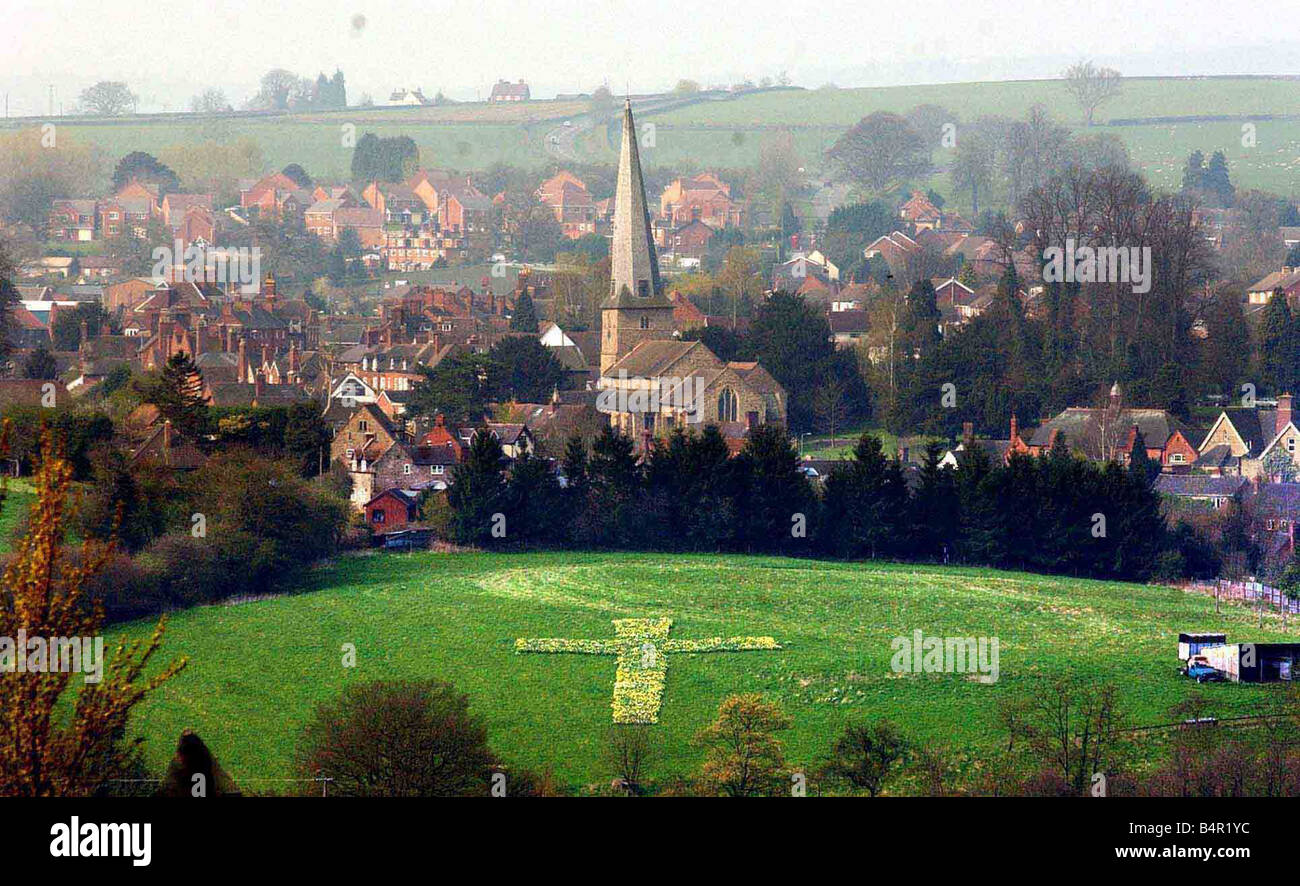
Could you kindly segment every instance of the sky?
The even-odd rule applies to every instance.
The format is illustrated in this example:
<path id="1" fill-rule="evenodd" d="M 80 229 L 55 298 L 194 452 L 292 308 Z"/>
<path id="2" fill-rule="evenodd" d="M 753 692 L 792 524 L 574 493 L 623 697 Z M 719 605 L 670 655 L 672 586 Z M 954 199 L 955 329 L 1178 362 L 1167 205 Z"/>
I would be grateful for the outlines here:
<path id="1" fill-rule="evenodd" d="M 1300 73 L 1300 5 L 1289 0 L 1096 0 L 1066 4 L 1031 0 L 894 1 L 828 0 L 813 4 L 776 0 L 711 0 L 705 3 L 549 0 L 466 2 L 250 0 L 162 0 L 144 5 L 137 0 L 5 0 L 0 16 L 0 90 L 13 116 L 46 114 L 54 87 L 54 110 L 71 110 L 81 90 L 99 80 L 124 80 L 141 99 L 139 111 L 186 110 L 193 95 L 218 86 L 237 107 L 256 91 L 260 75 L 277 66 L 308 77 L 343 69 L 351 104 L 365 92 L 381 103 L 395 87 L 416 87 L 463 101 L 485 97 L 496 79 L 527 80 L 536 98 L 588 91 L 605 82 L 615 93 L 664 91 L 685 77 L 709 86 L 787 74 L 797 86 L 868 86 L 1053 77 L 1072 61 L 1089 58 L 1132 76 Z"/>

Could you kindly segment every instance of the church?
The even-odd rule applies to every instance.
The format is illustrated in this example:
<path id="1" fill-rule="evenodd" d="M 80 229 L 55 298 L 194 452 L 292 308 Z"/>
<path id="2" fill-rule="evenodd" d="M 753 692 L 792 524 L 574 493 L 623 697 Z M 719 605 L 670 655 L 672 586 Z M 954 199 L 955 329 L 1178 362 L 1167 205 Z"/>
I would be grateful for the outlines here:
<path id="1" fill-rule="evenodd" d="M 598 408 L 610 415 L 611 426 L 634 439 L 639 450 L 645 451 L 655 437 L 666 435 L 679 425 L 698 430 L 709 424 L 716 424 L 736 449 L 750 427 L 766 423 L 786 424 L 787 394 L 778 382 L 756 362 L 722 361 L 700 341 L 683 341 L 674 323 L 673 303 L 665 292 L 657 261 L 630 102 L 625 102 L 612 234 L 610 295 L 601 306 L 601 348 Z"/>

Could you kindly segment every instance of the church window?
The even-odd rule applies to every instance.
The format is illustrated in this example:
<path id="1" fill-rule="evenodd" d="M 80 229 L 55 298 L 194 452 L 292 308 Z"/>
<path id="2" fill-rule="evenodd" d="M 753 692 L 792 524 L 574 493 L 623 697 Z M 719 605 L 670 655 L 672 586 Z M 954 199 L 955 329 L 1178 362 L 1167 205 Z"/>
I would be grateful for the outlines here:
<path id="1" fill-rule="evenodd" d="M 735 393 L 729 388 L 724 388 L 718 398 L 718 421 L 733 422 L 737 421 L 738 413 L 738 401 Z"/>

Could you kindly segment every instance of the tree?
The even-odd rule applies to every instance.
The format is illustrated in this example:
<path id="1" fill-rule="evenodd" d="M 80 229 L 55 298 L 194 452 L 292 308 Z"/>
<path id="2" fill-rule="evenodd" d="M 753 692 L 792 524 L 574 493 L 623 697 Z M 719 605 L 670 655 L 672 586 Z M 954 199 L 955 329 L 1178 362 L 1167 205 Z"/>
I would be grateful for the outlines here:
<path id="1" fill-rule="evenodd" d="M 701 785 L 711 794 L 738 797 L 777 795 L 783 789 L 785 763 L 782 744 L 775 734 L 791 727 L 793 722 L 776 704 L 767 702 L 759 694 L 731 695 L 721 703 L 716 720 L 697 734 L 694 742 L 705 749 L 705 759 L 700 776 Z"/>
<path id="2" fill-rule="evenodd" d="M 152 155 L 141 151 L 133 151 L 121 158 L 115 167 L 112 176 L 112 185 L 115 190 L 119 190 L 133 180 L 157 186 L 160 196 L 179 189 L 179 179 L 175 172 Z"/>
<path id="3" fill-rule="evenodd" d="M 513 331 L 520 331 L 535 334 L 538 329 L 538 321 L 532 297 L 527 291 L 520 293 L 515 305 L 515 309 L 511 316 L 509 328 Z"/>
<path id="4" fill-rule="evenodd" d="M 133 711 L 146 695 L 186 667 L 185 657 L 157 669 L 148 666 L 163 642 L 164 622 L 160 620 L 147 640 L 136 640 L 118 647 L 110 660 L 101 660 L 98 682 L 85 682 L 74 700 L 67 698 L 72 671 L 50 666 L 45 656 L 56 654 L 52 646 L 42 654 L 29 644 L 17 653 L 26 656 L 27 672 L 0 679 L 0 796 L 83 796 L 106 791 L 138 765 L 138 740 L 128 743 L 124 737 Z M 6 593 L 0 596 L 0 637 L 42 638 L 51 645 L 58 638 L 91 638 L 101 636 L 104 610 L 88 599 L 88 584 L 106 565 L 111 550 L 103 545 L 84 543 L 78 558 L 69 557 L 65 545 L 69 493 L 75 472 L 63 457 L 51 431 L 42 435 L 42 455 L 33 481 L 36 497 L 27 533 L 19 542 L 2 578 Z M 7 652 L 0 646 L 0 666 L 11 671 L 16 663 L 12 640 Z M 86 657 L 81 663 L 89 676 Z"/>
<path id="5" fill-rule="evenodd" d="M 303 167 L 299 164 L 295 163 L 291 163 L 282 169 L 281 173 L 292 180 L 300 187 L 306 189 L 313 187 L 313 180 Z M 345 231 L 352 231 L 355 236 L 354 230 L 349 228 Z"/>
<path id="6" fill-rule="evenodd" d="M 1081 61 L 1066 69 L 1063 75 L 1067 91 L 1071 94 L 1084 112 L 1084 122 L 1086 126 L 1092 126 L 1096 109 L 1104 102 L 1120 94 L 1121 90 L 1121 74 L 1113 69 L 1097 66 L 1091 61 Z"/>
<path id="7" fill-rule="evenodd" d="M 908 180 L 926 172 L 930 166 L 929 154 L 922 139 L 901 115 L 880 111 L 862 119 L 838 139 L 827 152 L 827 156 L 844 170 L 849 177 L 872 193 L 878 193 L 895 190 Z"/>
<path id="8" fill-rule="evenodd" d="M 498 537 L 494 532 L 500 524 L 497 514 L 504 514 L 506 486 L 502 473 L 505 460 L 500 443 L 495 435 L 486 429 L 480 429 L 474 434 L 466 460 L 453 468 L 452 481 L 448 490 L 448 503 L 453 512 L 448 527 L 454 541 L 463 544 L 486 544 Z M 501 529 L 509 536 L 510 528 L 508 521 Z"/>
<path id="9" fill-rule="evenodd" d="M 242 791 L 236 786 L 200 737 L 190 729 L 185 729 L 179 739 L 176 752 L 169 765 L 157 792 L 158 796 L 176 798 L 197 798 L 232 796 L 242 796 Z"/>
<path id="10" fill-rule="evenodd" d="M 130 92 L 125 83 L 118 81 L 100 81 L 81 92 L 79 102 L 82 113 L 98 116 L 120 116 L 134 112 L 139 100 L 138 96 Z"/>
<path id="11" fill-rule="evenodd" d="M 191 98 L 191 109 L 194 113 L 209 114 L 228 112 L 233 109 L 224 92 L 218 88 L 209 88 Z"/>
<path id="12" fill-rule="evenodd" d="M 404 181 L 412 175 L 419 162 L 419 147 L 410 136 L 379 137 L 367 131 L 356 143 L 351 162 L 351 170 L 354 179 L 362 181 L 378 180 L 388 182 Z"/>
<path id="13" fill-rule="evenodd" d="M 872 798 L 878 796 L 887 779 L 894 773 L 895 766 L 907 757 L 911 744 L 891 721 L 883 720 L 876 723 L 857 725 L 850 724 L 836 741 L 823 770 L 824 774 L 833 780 L 846 781 L 855 788 L 867 791 Z"/>
<path id="14" fill-rule="evenodd" d="M 435 681 L 376 682 L 348 685 L 337 699 L 321 703 L 302 734 L 296 753 L 297 771 L 305 778 L 330 777 L 328 792 L 339 797 L 453 797 L 488 796 L 496 758 L 487 745 L 487 730 L 480 718 L 469 713 L 469 699 L 450 683 Z"/>
<path id="15" fill-rule="evenodd" d="M 649 726 L 641 724 L 615 724 L 607 731 L 605 754 L 607 767 L 628 793 L 637 794 L 642 791 L 642 777 L 647 766 L 654 756 L 654 747 Z"/>
<path id="16" fill-rule="evenodd" d="M 846 385 L 839 381 L 831 381 L 820 386 L 814 394 L 812 406 L 819 426 L 829 432 L 831 449 L 836 447 L 835 431 L 837 427 L 841 427 L 846 413 L 846 406 L 844 400 Z"/>
<path id="17" fill-rule="evenodd" d="M 1297 358 L 1300 353 L 1300 341 L 1297 337 L 1296 323 L 1290 311 L 1286 294 L 1279 290 L 1273 293 L 1263 311 L 1259 328 L 1259 358 L 1261 382 L 1275 393 L 1288 392 L 1296 387 L 1297 375 Z"/>
<path id="18" fill-rule="evenodd" d="M 996 147 L 992 140 L 978 128 L 969 128 L 957 142 L 950 174 L 954 188 L 971 192 L 972 215 L 978 216 L 981 193 L 986 196 L 994 177 L 996 165 Z"/>
<path id="19" fill-rule="evenodd" d="M 453 355 L 443 359 L 432 369 L 422 366 L 418 369 L 425 377 L 414 385 L 408 408 L 413 415 L 431 417 L 441 412 L 451 423 L 473 423 L 483 420 L 487 413 L 488 402 L 495 397 L 497 383 L 501 374 L 500 366 L 487 355 L 466 353 Z"/>
<path id="20" fill-rule="evenodd" d="M 57 363 L 55 357 L 42 342 L 29 354 L 24 363 L 23 369 L 24 377 L 29 379 L 50 380 L 55 379 L 57 375 Z"/>
<path id="21" fill-rule="evenodd" d="M 523 402 L 547 402 L 556 389 L 564 387 L 566 371 L 553 354 L 551 349 L 541 344 L 537 338 L 530 336 L 512 336 L 501 339 L 487 354 L 499 374 L 493 385 L 498 397 Z"/>
<path id="22" fill-rule="evenodd" d="M 289 407 L 284 433 L 284 449 L 287 456 L 297 458 L 303 476 L 309 477 L 317 475 L 329 458 L 328 450 L 332 437 L 329 426 L 325 423 L 318 406 L 304 403 L 294 403 Z"/>
<path id="23" fill-rule="evenodd" d="M 1113 683 L 1099 684 L 1065 678 L 1041 679 L 1027 695 L 1010 700 L 1002 705 L 1002 719 L 1009 727 L 1012 744 L 1018 744 L 1063 793 L 1081 797 L 1090 787 L 1094 773 L 1113 774 L 1122 762 L 1124 753 L 1124 713 L 1120 706 L 1118 689 Z"/>
<path id="24" fill-rule="evenodd" d="M 178 431 L 194 440 L 201 433 L 206 424 L 206 401 L 202 394 L 202 375 L 190 356 L 184 352 L 178 352 L 170 357 L 157 378 L 145 384 L 145 389 L 142 393 L 145 401 L 155 405 L 164 418 L 170 420 Z"/>
<path id="25" fill-rule="evenodd" d="M 82 302 L 72 311 L 61 311 L 57 314 L 51 331 L 55 349 L 61 351 L 76 351 L 82 343 L 83 322 L 88 336 L 97 337 L 107 329 L 108 317 L 102 306 L 97 303 Z"/>

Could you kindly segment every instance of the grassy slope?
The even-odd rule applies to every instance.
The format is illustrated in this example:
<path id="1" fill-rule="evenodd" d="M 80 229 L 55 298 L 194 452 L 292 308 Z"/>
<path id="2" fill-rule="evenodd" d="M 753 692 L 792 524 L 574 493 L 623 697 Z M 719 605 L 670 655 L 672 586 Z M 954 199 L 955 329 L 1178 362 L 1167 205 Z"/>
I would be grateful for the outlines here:
<path id="1" fill-rule="evenodd" d="M 315 575 L 316 590 L 302 595 L 177 613 L 170 622 L 162 657 L 190 654 L 193 664 L 147 702 L 135 725 L 147 736 L 150 764 L 161 770 L 182 727 L 196 728 L 236 778 L 265 789 L 259 779 L 287 776 L 295 738 L 315 702 L 333 696 L 349 680 L 440 677 L 453 680 L 487 719 L 492 742 L 508 759 L 537 768 L 548 764 L 569 785 L 599 781 L 601 737 L 610 720 L 614 659 L 601 656 L 513 654 L 516 637 L 606 638 L 614 617 L 671 616 L 674 638 L 773 634 L 785 650 L 672 657 L 658 733 L 663 749 L 657 772 L 685 772 L 699 762 L 690 740 L 729 692 L 757 691 L 779 700 L 796 722 L 786 741 L 793 761 L 815 760 L 848 717 L 892 716 L 917 733 L 973 748 L 997 742 L 995 701 L 1043 676 L 1073 669 L 1118 683 L 1140 723 L 1157 722 L 1192 686 L 1175 675 L 1177 631 L 1225 629 L 1232 640 L 1277 638 L 1279 631 L 1253 629 L 1249 612 L 1234 609 L 1216 619 L 1212 600 L 1173 589 L 976 570 L 901 565 L 849 564 L 746 557 L 628 555 L 417 555 L 351 557 Z M 999 636 L 1002 680 L 989 687 L 956 675 L 895 676 L 889 671 L 890 639 L 917 629 L 936 636 Z M 1241 710 L 1265 688 L 1227 685 L 1207 687 L 1223 714 Z M 357 645 L 356 670 L 341 668 L 340 645 Z M 149 626 L 137 623 L 113 633 L 140 636 Z"/>
<path id="2" fill-rule="evenodd" d="M 345 123 L 383 135 L 407 134 L 421 144 L 423 164 L 476 170 L 501 161 L 532 168 L 554 162 L 544 151 L 543 135 L 561 119 L 582 113 L 584 103 L 547 101 L 515 106 L 477 104 L 396 110 L 362 109 L 334 113 L 203 121 L 174 117 L 88 122 L 60 120 L 74 138 L 99 144 L 114 158 L 133 150 L 159 151 L 166 147 L 196 141 L 251 137 L 261 145 L 269 169 L 299 161 L 315 176 L 346 178 L 351 153 L 342 143 L 340 127 Z M 657 126 L 654 144 L 643 149 L 643 162 L 649 166 L 672 166 L 683 162 L 720 167 L 750 166 L 756 161 L 765 133 L 772 128 L 793 127 L 796 147 L 811 173 L 824 173 L 823 153 L 843 129 L 875 110 L 903 111 L 922 103 L 942 104 L 968 121 L 986 113 L 1020 117 L 1032 104 L 1045 104 L 1058 119 L 1076 124 L 1079 113 L 1058 80 L 875 88 L 762 92 L 723 102 L 706 102 L 641 117 Z M 1300 120 L 1258 122 L 1257 147 L 1242 147 L 1240 123 L 1187 123 L 1096 128 L 1124 139 L 1137 165 L 1160 187 L 1178 187 L 1183 161 L 1192 150 L 1225 150 L 1238 185 L 1295 194 L 1300 180 Z M 1098 119 L 1200 115 L 1300 114 L 1300 91 L 1295 80 L 1251 78 L 1155 79 L 1126 80 L 1123 95 L 1103 106 Z M 600 128 L 577 141 L 580 154 L 593 162 L 614 162 L 614 149 Z M 930 183 L 947 194 L 947 174 L 939 174 Z M 936 155 L 936 164 L 946 167 L 946 158 Z"/>

